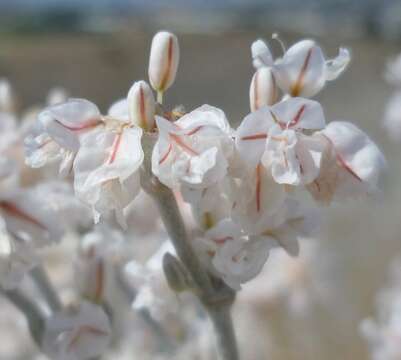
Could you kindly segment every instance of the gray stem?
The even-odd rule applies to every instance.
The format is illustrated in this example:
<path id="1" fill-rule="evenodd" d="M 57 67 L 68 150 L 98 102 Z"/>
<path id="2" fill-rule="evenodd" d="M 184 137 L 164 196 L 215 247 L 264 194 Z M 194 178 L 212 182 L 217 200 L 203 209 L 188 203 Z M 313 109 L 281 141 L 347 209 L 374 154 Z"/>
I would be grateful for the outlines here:
<path id="1" fill-rule="evenodd" d="M 207 271 L 202 265 L 192 246 L 189 238 L 173 192 L 159 181 L 152 173 L 151 168 L 151 156 L 155 140 L 155 137 L 150 134 L 144 134 L 142 142 L 145 155 L 141 177 L 141 184 L 143 189 L 153 198 L 157 205 L 163 222 L 177 253 L 178 257 L 186 268 L 191 276 L 195 286 L 196 294 L 204 305 L 213 323 L 217 334 L 219 351 L 222 360 L 238 360 L 239 358 L 230 311 L 231 306 L 235 298 L 235 292 L 222 283 L 219 279 L 212 278 Z"/>
<path id="2" fill-rule="evenodd" d="M 26 317 L 30 331 L 32 337 L 40 349 L 41 347 L 42 337 L 44 330 L 44 326 L 45 318 L 42 312 L 37 305 L 25 296 L 21 291 L 17 290 L 2 290 L 3 295 L 19 309 Z"/>
<path id="3" fill-rule="evenodd" d="M 230 309 L 236 294 L 224 285 L 217 281 L 218 286 L 214 286 L 212 279 L 208 273 L 202 266 L 190 243 L 176 200 L 172 191 L 153 178 L 154 190 L 150 193 L 156 201 L 161 217 L 172 242 L 176 250 L 178 256 L 190 274 L 197 288 L 197 294 L 204 305 L 214 325 L 217 335 L 219 352 L 222 360 L 238 360 L 239 358 L 235 336 L 231 317 L 230 313 Z"/>
<path id="4" fill-rule="evenodd" d="M 31 271 L 31 276 L 37 287 L 41 293 L 45 298 L 49 306 L 52 311 L 58 311 L 62 309 L 62 304 L 60 299 L 56 290 L 52 284 L 46 272 L 42 266 L 38 265 L 33 269 Z"/>
<path id="5" fill-rule="evenodd" d="M 222 359 L 239 359 L 238 349 L 237 347 L 235 333 L 233 325 L 232 318 L 230 312 L 231 306 L 220 306 L 212 307 L 208 306 L 207 310 L 212 321 L 214 325 L 217 336 L 217 345 Z"/>

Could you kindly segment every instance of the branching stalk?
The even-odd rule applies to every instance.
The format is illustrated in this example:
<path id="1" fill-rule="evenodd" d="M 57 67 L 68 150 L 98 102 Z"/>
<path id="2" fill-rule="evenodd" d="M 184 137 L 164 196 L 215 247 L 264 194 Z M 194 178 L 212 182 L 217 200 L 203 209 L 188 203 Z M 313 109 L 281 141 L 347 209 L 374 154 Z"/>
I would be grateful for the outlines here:
<path id="1" fill-rule="evenodd" d="M 238 360 L 239 358 L 236 340 L 230 312 L 230 310 L 235 298 L 235 292 L 229 288 L 220 281 L 211 277 L 208 272 L 202 265 L 192 246 L 189 238 L 173 192 L 159 181 L 151 172 L 151 163 L 150 156 L 152 147 L 155 139 L 144 135 L 143 146 L 145 154 L 144 165 L 141 181 L 143 189 L 152 196 L 158 207 L 163 222 L 177 253 L 178 257 L 186 268 L 191 276 L 195 287 L 195 291 L 208 313 L 214 325 L 217 335 L 217 341 L 220 355 L 222 360 Z"/>
<path id="2" fill-rule="evenodd" d="M 40 264 L 31 270 L 31 276 L 37 287 L 41 293 L 44 297 L 47 303 L 52 311 L 58 311 L 62 309 L 62 304 L 60 299 L 56 290 L 52 284 L 44 268 Z"/>

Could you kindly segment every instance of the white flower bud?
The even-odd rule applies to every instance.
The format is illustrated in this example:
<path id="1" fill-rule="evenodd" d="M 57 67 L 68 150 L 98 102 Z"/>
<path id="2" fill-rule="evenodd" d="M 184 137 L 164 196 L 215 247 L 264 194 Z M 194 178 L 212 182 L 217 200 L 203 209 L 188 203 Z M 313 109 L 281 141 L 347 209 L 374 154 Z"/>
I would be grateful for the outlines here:
<path id="1" fill-rule="evenodd" d="M 252 112 L 257 110 L 262 107 L 268 105 L 272 105 L 277 102 L 278 98 L 278 90 L 273 72 L 270 67 L 260 67 L 255 73 L 252 79 L 250 87 L 250 107 Z"/>
<path id="2" fill-rule="evenodd" d="M 153 129 L 155 125 L 155 101 L 153 93 L 149 85 L 144 81 L 138 81 L 133 84 L 129 91 L 127 96 L 129 116 L 131 121 L 143 129 L 149 131 Z"/>
<path id="3" fill-rule="evenodd" d="M 153 39 L 151 45 L 149 65 L 148 73 L 150 82 L 152 86 L 158 93 L 162 93 L 172 85 L 175 79 L 179 61 L 179 47 L 177 37 L 172 33 L 163 31 L 156 34 Z"/>
<path id="4" fill-rule="evenodd" d="M 189 276 L 187 271 L 179 260 L 174 256 L 167 252 L 163 258 L 163 268 L 166 279 L 169 286 L 173 291 L 177 292 L 181 292 L 189 288 L 190 282 Z"/>

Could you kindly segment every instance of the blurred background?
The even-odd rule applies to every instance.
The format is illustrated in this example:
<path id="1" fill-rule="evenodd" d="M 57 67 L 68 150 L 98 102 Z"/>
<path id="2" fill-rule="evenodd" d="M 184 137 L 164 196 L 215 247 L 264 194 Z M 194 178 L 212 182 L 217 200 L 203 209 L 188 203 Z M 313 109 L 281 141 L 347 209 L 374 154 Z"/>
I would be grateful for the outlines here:
<path id="1" fill-rule="evenodd" d="M 366 131 L 385 153 L 389 166 L 382 186 L 383 194 L 379 199 L 337 205 L 324 212 L 324 224 L 318 236 L 319 244 L 327 256 L 314 260 L 313 271 L 301 281 L 319 281 L 331 290 L 328 302 L 312 304 L 307 314 L 291 313 L 284 303 L 266 304 L 258 296 L 252 297 L 252 284 L 245 288 L 235 311 L 244 359 L 298 360 L 343 359 L 369 359 L 368 349 L 359 331 L 359 322 L 375 313 L 375 295 L 386 283 L 389 263 L 401 254 L 401 144 L 390 141 L 382 127 L 386 102 L 394 90 L 383 78 L 387 61 L 401 51 L 401 2 L 397 0 L 212 0 L 0 0 L 0 77 L 7 77 L 14 87 L 22 109 L 43 102 L 50 88 L 62 85 L 71 96 L 90 99 L 104 110 L 115 100 L 124 96 L 134 80 L 147 79 L 147 63 L 151 38 L 158 29 L 167 29 L 176 33 L 180 40 L 181 58 L 175 86 L 167 93 L 166 102 L 171 105 L 182 104 L 188 109 L 207 103 L 221 107 L 235 126 L 249 111 L 248 92 L 253 71 L 250 54 L 250 44 L 258 37 L 269 39 L 276 31 L 287 46 L 304 37 L 317 39 L 329 57 L 335 56 L 340 45 L 352 50 L 352 64 L 336 83 L 331 83 L 317 96 L 324 108 L 328 121 L 338 119 L 350 120 Z M 260 291 L 269 289 L 269 274 L 258 286 Z M 277 42 L 269 41 L 275 54 L 280 55 L 282 50 Z"/>

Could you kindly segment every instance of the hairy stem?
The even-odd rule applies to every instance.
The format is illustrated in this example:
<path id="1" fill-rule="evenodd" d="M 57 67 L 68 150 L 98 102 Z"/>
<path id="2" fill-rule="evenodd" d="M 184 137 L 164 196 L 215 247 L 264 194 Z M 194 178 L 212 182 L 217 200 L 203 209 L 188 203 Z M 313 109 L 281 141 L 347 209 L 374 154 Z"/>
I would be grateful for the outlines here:
<path id="1" fill-rule="evenodd" d="M 52 284 L 44 268 L 40 264 L 31 270 L 31 276 L 37 287 L 46 300 L 47 303 L 52 311 L 58 311 L 62 309 L 62 304 L 56 290 Z"/>
<path id="2" fill-rule="evenodd" d="M 154 179 L 156 183 L 154 192 L 150 193 L 156 201 L 162 219 L 170 238 L 174 245 L 178 256 L 190 274 L 197 288 L 197 294 L 204 305 L 214 325 L 217 335 L 217 341 L 220 354 L 222 360 L 236 360 L 239 358 L 235 336 L 231 317 L 230 310 L 235 294 L 220 283 L 218 287 L 214 286 L 211 278 L 207 272 L 202 266 L 189 241 L 184 224 L 175 199 L 174 195 L 171 190 Z"/>
<path id="3" fill-rule="evenodd" d="M 232 319 L 230 312 L 231 306 L 213 307 L 208 306 L 207 310 L 212 321 L 214 325 L 217 336 L 217 345 L 221 355 L 221 359 L 239 359 L 238 349 L 237 347 L 234 329 Z"/>
<path id="4" fill-rule="evenodd" d="M 145 134 L 142 143 L 145 155 L 141 178 L 142 188 L 155 200 L 163 222 L 177 253 L 178 257 L 189 273 L 193 281 L 195 288 L 195 292 L 203 304 L 209 315 L 214 325 L 217 335 L 219 351 L 222 360 L 239 360 L 237 346 L 230 311 L 231 306 L 235 298 L 235 292 L 229 288 L 220 281 L 211 277 L 208 272 L 202 265 L 192 246 L 189 238 L 175 197 L 172 191 L 158 180 L 151 172 L 151 155 L 155 140 L 154 137 Z"/>

